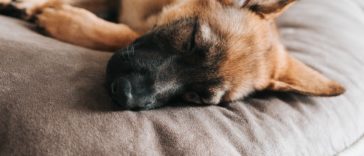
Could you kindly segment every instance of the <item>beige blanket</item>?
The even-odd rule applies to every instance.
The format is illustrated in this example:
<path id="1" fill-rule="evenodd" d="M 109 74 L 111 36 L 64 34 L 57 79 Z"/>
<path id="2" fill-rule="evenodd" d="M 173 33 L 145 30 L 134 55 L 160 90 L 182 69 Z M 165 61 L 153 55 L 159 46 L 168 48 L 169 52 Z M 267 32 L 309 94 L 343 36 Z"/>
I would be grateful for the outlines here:
<path id="1" fill-rule="evenodd" d="M 279 21 L 282 37 L 290 52 L 296 57 L 333 79 L 345 84 L 347 91 L 345 95 L 333 98 L 321 98 L 279 93 L 261 93 L 243 101 L 232 103 L 225 107 L 212 106 L 208 107 L 189 107 L 180 102 L 157 110 L 137 112 L 118 110 L 118 106 L 113 106 L 103 86 L 105 74 L 105 65 L 111 54 L 104 52 L 94 51 L 74 46 L 40 35 L 32 30 L 32 26 L 16 20 L 0 16 L 0 155 L 47 155 L 51 156 L 76 155 L 221 155 L 274 155 L 278 156 L 289 155 L 332 155 L 342 151 L 350 146 L 364 134 L 364 4 L 362 0 L 301 0 Z"/>

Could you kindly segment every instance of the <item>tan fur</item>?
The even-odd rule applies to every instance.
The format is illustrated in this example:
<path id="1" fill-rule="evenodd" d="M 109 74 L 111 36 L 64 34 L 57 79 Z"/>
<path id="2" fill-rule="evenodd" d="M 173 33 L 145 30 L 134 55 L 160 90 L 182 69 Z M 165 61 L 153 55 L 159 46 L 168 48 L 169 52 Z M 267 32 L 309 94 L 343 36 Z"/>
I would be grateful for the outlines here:
<path id="1" fill-rule="evenodd" d="M 10 3 L 12 1 L 10 0 L 0 0 L 0 3 L 3 4 Z"/>
<path id="2" fill-rule="evenodd" d="M 121 4 L 120 14 L 119 18 L 119 22 L 124 23 L 131 27 L 136 31 L 140 33 L 144 33 L 150 29 L 156 22 L 156 16 L 159 16 L 160 13 L 165 6 L 169 4 L 173 3 L 178 0 L 127 0 L 123 0 Z"/>
<path id="3" fill-rule="evenodd" d="M 125 47 L 141 35 L 155 26 L 167 25 L 179 19 L 198 16 L 205 32 L 202 39 L 210 39 L 224 37 L 227 46 L 226 57 L 220 65 L 219 74 L 224 78 L 225 84 L 222 88 L 211 88 L 217 95 L 212 101 L 216 104 L 221 97 L 226 101 L 233 101 L 242 98 L 254 90 L 264 90 L 287 91 L 319 96 L 327 96 L 338 95 L 344 92 L 344 88 L 339 84 L 330 80 L 287 54 L 285 47 L 280 42 L 274 20 L 278 16 L 290 6 L 294 0 L 249 0 L 245 1 L 227 0 L 122 0 L 119 20 L 124 24 L 116 24 L 102 20 L 88 11 L 65 4 L 54 6 L 44 5 L 42 12 L 38 17 L 39 23 L 50 35 L 63 41 L 95 49 L 105 49 L 109 50 Z M 237 5 L 242 9 L 228 9 L 228 5 Z M 29 0 L 29 3 L 36 2 L 38 7 L 41 0 Z"/>
<path id="4" fill-rule="evenodd" d="M 79 45 L 95 49 L 99 49 L 110 50 L 121 48 L 126 46 L 136 39 L 139 35 L 136 33 L 127 26 L 122 24 L 116 24 L 109 22 L 103 20 L 97 17 L 93 14 L 85 10 L 77 8 L 72 7 L 68 5 L 62 5 L 60 6 L 44 8 L 43 13 L 38 16 L 38 24 L 42 26 L 51 36 L 55 37 L 60 40 Z"/>

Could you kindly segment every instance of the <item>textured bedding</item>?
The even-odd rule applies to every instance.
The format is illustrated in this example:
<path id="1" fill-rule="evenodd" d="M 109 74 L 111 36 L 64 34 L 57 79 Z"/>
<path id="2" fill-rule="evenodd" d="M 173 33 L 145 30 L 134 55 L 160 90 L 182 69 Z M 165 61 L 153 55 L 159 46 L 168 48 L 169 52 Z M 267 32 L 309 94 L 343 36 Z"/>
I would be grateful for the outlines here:
<path id="1" fill-rule="evenodd" d="M 345 150 L 338 154 L 336 155 L 341 156 L 363 156 L 364 154 L 364 136 L 356 142 Z"/>
<path id="2" fill-rule="evenodd" d="M 301 0 L 279 20 L 281 35 L 290 52 L 297 58 L 331 78 L 345 85 L 348 91 L 342 96 L 331 98 L 309 97 L 285 93 L 260 93 L 239 102 L 232 103 L 224 107 L 215 106 L 205 107 L 192 107 L 185 103 L 177 102 L 156 110 L 136 112 L 120 110 L 112 104 L 103 85 L 105 76 L 105 66 L 112 53 L 90 50 L 68 44 L 40 35 L 33 31 L 33 26 L 17 20 L 0 16 L 0 155 L 181 155 L 278 155 L 335 155 L 348 149 L 364 135 L 364 27 L 364 4 L 362 0 Z"/>

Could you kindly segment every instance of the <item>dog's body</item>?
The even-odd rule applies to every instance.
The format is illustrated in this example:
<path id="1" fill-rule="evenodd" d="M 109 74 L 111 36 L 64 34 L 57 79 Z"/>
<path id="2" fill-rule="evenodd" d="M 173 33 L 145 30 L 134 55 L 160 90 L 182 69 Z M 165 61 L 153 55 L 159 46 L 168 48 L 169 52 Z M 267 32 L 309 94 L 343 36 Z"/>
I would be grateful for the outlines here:
<path id="1" fill-rule="evenodd" d="M 27 0 L 36 6 L 25 7 L 27 16 L 37 15 L 38 25 L 45 29 L 48 34 L 60 40 L 71 43 L 95 49 L 101 49 L 114 50 L 124 48 L 111 59 L 108 66 L 108 86 L 115 101 L 129 108 L 151 108 L 162 105 L 166 100 L 176 96 L 182 96 L 190 102 L 201 104 L 218 104 L 222 102 L 238 100 L 255 91 L 263 90 L 286 91 L 295 92 L 309 95 L 324 96 L 338 95 L 344 92 L 343 87 L 327 78 L 290 56 L 280 41 L 274 21 L 294 0 L 156 0 L 121 0 L 120 7 L 119 24 L 111 23 L 97 17 L 88 11 L 64 3 L 60 4 L 51 3 L 46 0 Z M 4 4 L 10 0 L 1 0 Z M 135 56 L 130 58 L 129 54 Z"/>

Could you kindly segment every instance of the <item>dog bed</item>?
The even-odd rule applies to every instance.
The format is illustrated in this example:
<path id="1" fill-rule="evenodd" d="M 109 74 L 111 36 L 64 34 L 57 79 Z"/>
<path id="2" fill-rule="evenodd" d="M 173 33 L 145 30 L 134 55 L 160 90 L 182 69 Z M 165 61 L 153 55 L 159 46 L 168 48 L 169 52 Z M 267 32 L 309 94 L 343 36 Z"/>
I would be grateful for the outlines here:
<path id="1" fill-rule="evenodd" d="M 327 155 L 361 153 L 364 148 L 357 147 L 363 142 L 359 140 L 364 134 L 364 58 L 364 3 L 360 0 L 301 0 L 279 20 L 280 31 L 284 42 L 291 53 L 297 58 L 331 78 L 345 85 L 347 92 L 342 96 L 330 98 L 309 97 L 286 93 L 259 93 L 239 102 L 235 102 L 226 106 L 192 107 L 180 102 L 156 110 L 135 112 L 119 110 L 117 106 L 113 105 L 104 87 L 105 66 L 112 53 L 90 50 L 64 43 L 36 33 L 33 26 L 11 18 L 0 16 L 0 155 L 175 155 L 300 155 Z"/>

